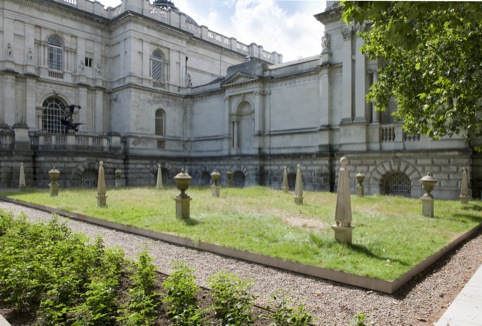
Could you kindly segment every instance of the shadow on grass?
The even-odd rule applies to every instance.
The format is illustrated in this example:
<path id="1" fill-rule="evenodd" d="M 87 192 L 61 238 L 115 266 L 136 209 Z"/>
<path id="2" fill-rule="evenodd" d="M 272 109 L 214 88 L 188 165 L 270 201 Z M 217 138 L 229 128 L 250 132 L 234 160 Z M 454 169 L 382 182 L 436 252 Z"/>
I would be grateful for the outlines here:
<path id="1" fill-rule="evenodd" d="M 409 264 L 404 261 L 397 259 L 386 257 L 379 256 L 375 254 L 369 249 L 365 246 L 364 245 L 352 244 L 347 244 L 347 246 L 356 252 L 367 256 L 368 257 L 383 261 L 391 260 L 389 261 L 398 263 L 404 266 L 408 266 Z"/>
<path id="2" fill-rule="evenodd" d="M 482 212 L 482 206 L 480 205 L 476 205 L 472 203 L 466 203 L 462 208 L 462 210 L 469 211 L 469 210 L 472 211 Z"/>
<path id="3" fill-rule="evenodd" d="M 200 224 L 201 223 L 197 220 L 193 218 L 186 218 L 188 219 L 183 219 L 184 224 L 187 226 L 196 226 Z"/>

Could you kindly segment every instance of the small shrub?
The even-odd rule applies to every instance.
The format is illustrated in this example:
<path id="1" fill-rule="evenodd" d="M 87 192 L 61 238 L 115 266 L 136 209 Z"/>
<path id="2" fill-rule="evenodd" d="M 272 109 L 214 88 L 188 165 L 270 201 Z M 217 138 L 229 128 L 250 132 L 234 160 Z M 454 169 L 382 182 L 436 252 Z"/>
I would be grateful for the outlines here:
<path id="1" fill-rule="evenodd" d="M 242 279 L 237 276 L 226 271 L 222 271 L 210 277 L 208 283 L 212 290 L 212 295 L 213 301 L 212 308 L 223 325 L 248 325 L 255 321 L 252 315 L 252 309 L 256 297 L 249 293 L 254 284 L 253 285 L 253 280 Z"/>
<path id="2" fill-rule="evenodd" d="M 202 325 L 203 320 L 202 315 L 202 310 L 200 309 L 197 297 L 199 290 L 198 286 L 194 282 L 195 278 L 193 274 L 193 269 L 189 267 L 184 263 L 175 261 L 173 274 L 164 280 L 163 285 L 166 295 L 163 301 L 168 304 L 167 312 L 174 325 L 184 325 L 189 326 Z"/>
<path id="3" fill-rule="evenodd" d="M 159 298 L 159 294 L 154 291 L 157 277 L 156 268 L 152 262 L 152 258 L 145 251 L 139 255 L 138 260 L 135 264 L 135 268 L 131 277 L 132 285 L 128 292 L 127 304 L 120 310 L 120 315 L 117 319 L 121 324 L 127 326 L 152 325 L 156 319 L 156 313 L 160 305 Z"/>
<path id="4" fill-rule="evenodd" d="M 313 321 L 312 317 L 302 304 L 293 307 L 293 300 L 288 297 L 288 293 L 279 289 L 270 299 L 269 301 L 272 305 L 265 308 L 269 310 L 273 310 L 275 311 L 269 315 L 273 321 L 272 326 L 304 326 L 309 325 Z"/>

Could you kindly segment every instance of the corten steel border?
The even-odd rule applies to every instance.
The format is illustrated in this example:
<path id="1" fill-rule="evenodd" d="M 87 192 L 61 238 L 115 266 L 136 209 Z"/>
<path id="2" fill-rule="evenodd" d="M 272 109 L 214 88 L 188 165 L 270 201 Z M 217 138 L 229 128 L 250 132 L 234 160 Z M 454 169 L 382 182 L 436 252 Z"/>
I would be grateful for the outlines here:
<path id="1" fill-rule="evenodd" d="M 15 199 L 0 197 L 1 200 L 44 211 L 57 214 L 61 216 L 120 231 L 143 236 L 153 239 L 184 246 L 194 249 L 205 251 L 242 260 L 297 273 L 368 289 L 390 294 L 395 292 L 409 281 L 416 275 L 422 272 L 431 265 L 452 250 L 457 246 L 474 235 L 482 229 L 482 223 L 459 236 L 449 244 L 441 249 L 418 264 L 396 280 L 388 281 L 361 276 L 344 272 L 275 258 L 268 256 L 235 249 L 225 247 L 200 241 L 194 241 L 188 238 L 181 237 L 125 225 L 81 214 L 66 211 L 42 205 L 30 203 Z"/>

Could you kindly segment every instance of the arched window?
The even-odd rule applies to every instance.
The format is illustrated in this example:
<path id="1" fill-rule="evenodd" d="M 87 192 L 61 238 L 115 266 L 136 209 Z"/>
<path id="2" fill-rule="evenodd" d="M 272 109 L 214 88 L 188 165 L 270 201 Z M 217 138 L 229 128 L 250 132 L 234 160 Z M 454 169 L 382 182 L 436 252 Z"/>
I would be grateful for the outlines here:
<path id="1" fill-rule="evenodd" d="M 152 52 L 151 61 L 151 71 L 152 79 L 155 81 L 160 82 L 164 82 L 164 75 L 163 71 L 164 67 L 164 55 L 162 51 L 158 49 L 157 49 Z"/>
<path id="2" fill-rule="evenodd" d="M 62 39 L 58 36 L 54 35 L 48 38 L 48 65 L 49 69 L 60 71 L 64 70 L 63 69 L 62 61 L 63 51 L 63 44 Z"/>
<path id="3" fill-rule="evenodd" d="M 164 110 L 160 109 L 158 109 L 155 114 L 155 134 L 158 136 L 165 136 L 165 114 Z"/>
<path id="4" fill-rule="evenodd" d="M 43 131 L 54 134 L 65 134 L 65 129 L 61 122 L 64 117 L 65 104 L 62 100 L 57 97 L 50 97 L 45 100 L 42 105 L 44 109 L 42 113 L 42 127 Z"/>

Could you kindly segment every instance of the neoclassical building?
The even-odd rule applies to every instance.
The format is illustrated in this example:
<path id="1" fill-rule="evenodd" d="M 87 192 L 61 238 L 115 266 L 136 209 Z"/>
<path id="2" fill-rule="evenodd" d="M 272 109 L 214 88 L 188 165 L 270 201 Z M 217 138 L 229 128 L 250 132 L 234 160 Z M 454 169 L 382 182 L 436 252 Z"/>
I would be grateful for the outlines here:
<path id="1" fill-rule="evenodd" d="M 87 0 L 0 0 L 0 121 L 0 188 L 17 187 L 20 163 L 25 167 L 27 187 L 48 187 L 48 171 L 55 166 L 61 173 L 59 181 L 62 187 L 95 186 L 99 161 L 104 161 L 108 186 L 114 186 L 114 170 L 120 169 L 126 185 L 155 185 L 158 163 L 162 167 L 164 183 L 172 183 L 172 177 L 185 167 L 193 178 L 193 184 L 209 184 L 211 171 L 218 170 L 222 175 L 222 183 L 226 183 L 226 173 L 231 170 L 236 186 L 262 185 L 281 188 L 283 168 L 287 167 L 293 183 L 296 164 L 301 164 L 305 189 L 327 191 L 335 190 L 340 157 L 347 155 L 354 188 L 354 175 L 360 172 L 365 174 L 365 192 L 371 194 L 392 194 L 416 197 L 421 195 L 420 179 L 430 171 L 438 181 L 434 194 L 438 198 L 456 199 L 459 195 L 463 167 L 469 171 L 469 183 L 474 197 L 480 197 L 482 185 L 482 156 L 471 149 L 482 142 L 477 138 L 468 143 L 456 137 L 433 141 L 422 136 L 404 134 L 401 125 L 393 121 L 391 114 L 396 108 L 395 103 L 386 112 L 377 112 L 365 99 L 366 91 L 377 78 L 378 62 L 369 60 L 359 52 L 362 42 L 356 35 L 356 27 L 341 23 L 341 7 L 329 1 L 325 11 L 314 16 L 326 29 L 322 39 L 323 53 L 284 64 L 280 53 L 267 51 L 256 43 L 246 44 L 197 24 L 190 16 L 181 12 L 168 0 L 124 0 L 118 7 L 105 9 L 100 3 Z"/>

